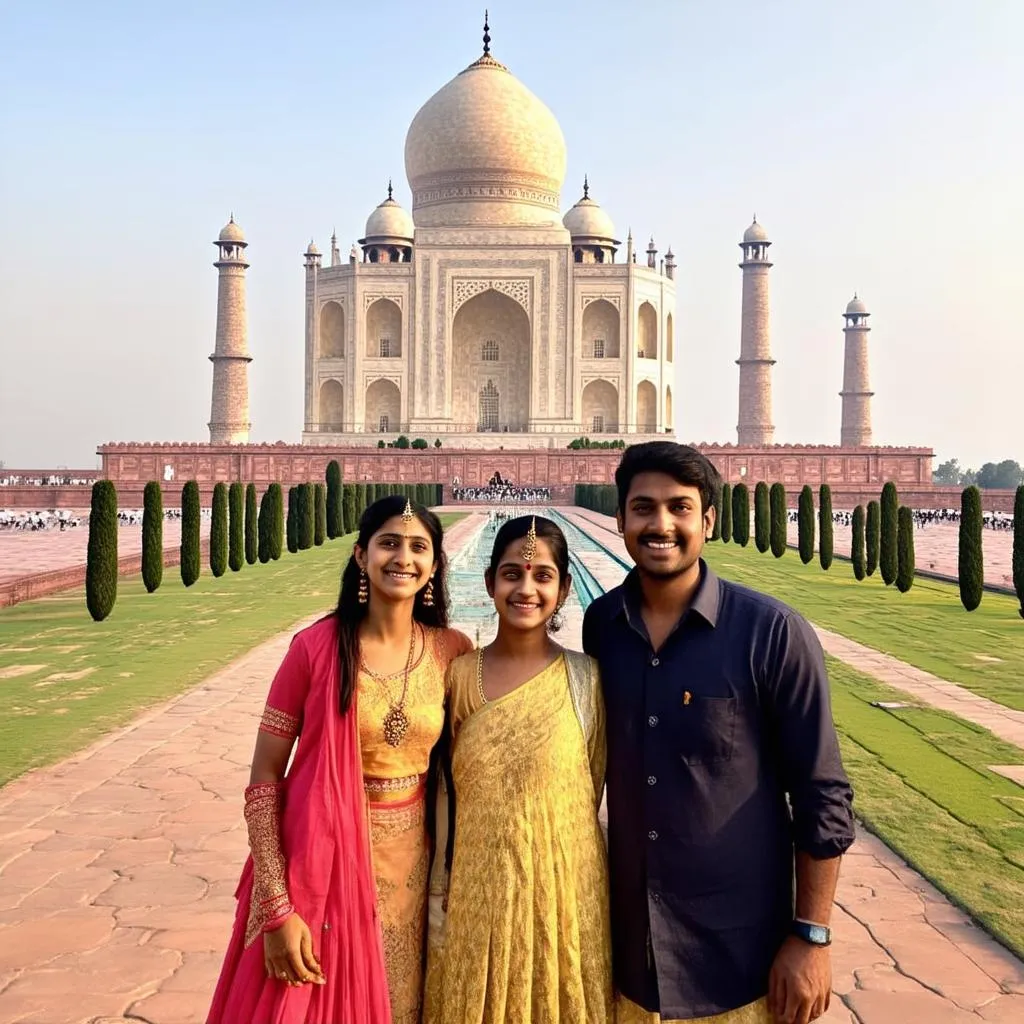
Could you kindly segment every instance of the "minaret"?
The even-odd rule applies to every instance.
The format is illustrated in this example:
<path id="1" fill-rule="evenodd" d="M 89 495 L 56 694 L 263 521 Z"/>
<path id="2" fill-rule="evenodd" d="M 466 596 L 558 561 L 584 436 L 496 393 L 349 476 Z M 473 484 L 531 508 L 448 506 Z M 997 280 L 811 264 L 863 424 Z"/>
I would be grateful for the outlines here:
<path id="1" fill-rule="evenodd" d="M 210 359 L 213 363 L 213 380 L 211 418 L 209 424 L 211 444 L 243 444 L 248 442 L 251 425 L 249 417 L 248 365 L 253 358 L 248 354 L 245 273 L 249 266 L 245 254 L 247 246 L 242 229 L 234 222 L 233 214 L 215 242 L 220 256 L 214 265 L 219 271 L 218 299 L 215 350 Z"/>
<path id="2" fill-rule="evenodd" d="M 652 235 L 647 250 L 647 266 L 652 269 L 656 269 L 656 259 L 658 251 L 656 247 L 655 242 Z"/>
<path id="3" fill-rule="evenodd" d="M 738 445 L 760 447 L 774 444 L 774 427 L 772 421 L 771 368 L 775 362 L 770 353 L 770 313 L 768 272 L 772 265 L 766 253 L 771 243 L 764 228 L 757 222 L 755 214 L 753 222 L 746 231 L 740 244 L 744 258 L 739 266 L 743 272 L 741 325 L 741 350 L 739 360 L 739 390 Z"/>
<path id="4" fill-rule="evenodd" d="M 869 314 L 863 301 L 856 294 L 847 306 L 844 314 L 845 324 L 844 328 L 845 344 L 843 389 L 840 393 L 842 400 L 841 446 L 870 446 L 872 442 L 870 403 L 873 394 L 869 385 L 868 335 L 870 328 L 867 323 Z"/>
<path id="5" fill-rule="evenodd" d="M 334 267 L 340 265 L 341 261 L 340 252 L 338 248 L 337 241 L 336 231 L 333 231 L 331 238 L 330 267 Z"/>

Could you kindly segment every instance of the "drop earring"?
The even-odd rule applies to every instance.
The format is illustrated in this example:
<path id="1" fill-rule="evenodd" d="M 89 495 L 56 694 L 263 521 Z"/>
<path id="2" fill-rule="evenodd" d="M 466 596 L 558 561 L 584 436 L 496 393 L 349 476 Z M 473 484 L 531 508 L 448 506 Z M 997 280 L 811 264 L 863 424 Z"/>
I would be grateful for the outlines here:
<path id="1" fill-rule="evenodd" d="M 361 604 L 367 604 L 369 599 L 368 577 L 364 569 L 360 569 L 360 573 L 358 593 L 358 602 Z"/>
<path id="2" fill-rule="evenodd" d="M 433 576 L 431 576 L 423 593 L 423 604 L 427 607 L 432 607 L 434 604 L 434 589 Z"/>

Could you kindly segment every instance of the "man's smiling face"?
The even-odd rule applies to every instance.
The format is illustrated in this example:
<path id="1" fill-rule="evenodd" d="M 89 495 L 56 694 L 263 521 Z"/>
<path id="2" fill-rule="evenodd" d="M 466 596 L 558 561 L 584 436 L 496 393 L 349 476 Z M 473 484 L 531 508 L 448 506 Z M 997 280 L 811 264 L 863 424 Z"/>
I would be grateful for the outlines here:
<path id="1" fill-rule="evenodd" d="M 618 514 L 618 522 L 628 551 L 641 573 L 650 577 L 668 579 L 685 574 L 696 564 L 702 552 L 705 539 L 711 534 L 714 523 L 714 506 L 702 513 L 700 492 L 697 487 L 680 483 L 666 473 L 646 472 L 636 475 L 632 480 L 625 504 L 625 511 Z"/>

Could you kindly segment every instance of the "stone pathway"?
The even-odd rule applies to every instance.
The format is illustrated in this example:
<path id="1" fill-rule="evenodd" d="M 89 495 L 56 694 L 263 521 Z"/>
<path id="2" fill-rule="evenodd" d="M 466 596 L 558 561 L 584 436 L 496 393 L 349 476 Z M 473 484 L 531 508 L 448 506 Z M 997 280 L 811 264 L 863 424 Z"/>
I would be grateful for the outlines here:
<path id="1" fill-rule="evenodd" d="M 234 915 L 234 891 L 247 850 L 241 804 L 256 727 L 270 680 L 289 643 L 292 630 L 264 643 L 195 688 L 56 767 L 31 773 L 0 790 L 0 1021 L 9 1024 L 190 1024 L 204 1020 Z M 872 836 L 861 835 L 845 863 L 835 914 L 835 1002 L 826 1020 L 834 1024 L 937 1024 L 967 1021 L 1001 1024 L 1024 1020 L 1024 965 L 992 941 Z M 449 547 L 454 551 L 479 525 L 465 519 L 449 531 Z M 578 620 L 566 626 L 565 643 L 578 644 Z"/>
<path id="2" fill-rule="evenodd" d="M 1005 741 L 1024 749 L 1024 712 L 1006 707 L 976 694 L 959 684 L 948 681 L 856 641 L 815 625 L 814 628 L 827 652 L 850 666 L 903 692 L 920 702 L 952 713 L 986 729 Z M 613 518 L 586 510 L 570 514 L 570 519 L 591 532 L 603 545 L 629 559 L 624 544 L 617 532 Z"/>

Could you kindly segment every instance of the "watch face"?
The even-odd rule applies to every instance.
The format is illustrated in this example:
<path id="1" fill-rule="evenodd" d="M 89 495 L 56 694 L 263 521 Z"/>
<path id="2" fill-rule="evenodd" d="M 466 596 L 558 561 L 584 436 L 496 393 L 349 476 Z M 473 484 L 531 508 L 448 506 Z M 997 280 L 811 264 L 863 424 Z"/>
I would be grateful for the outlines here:
<path id="1" fill-rule="evenodd" d="M 809 928 L 809 937 L 811 942 L 818 944 L 827 944 L 830 938 L 828 929 L 824 927 L 812 924 Z"/>

